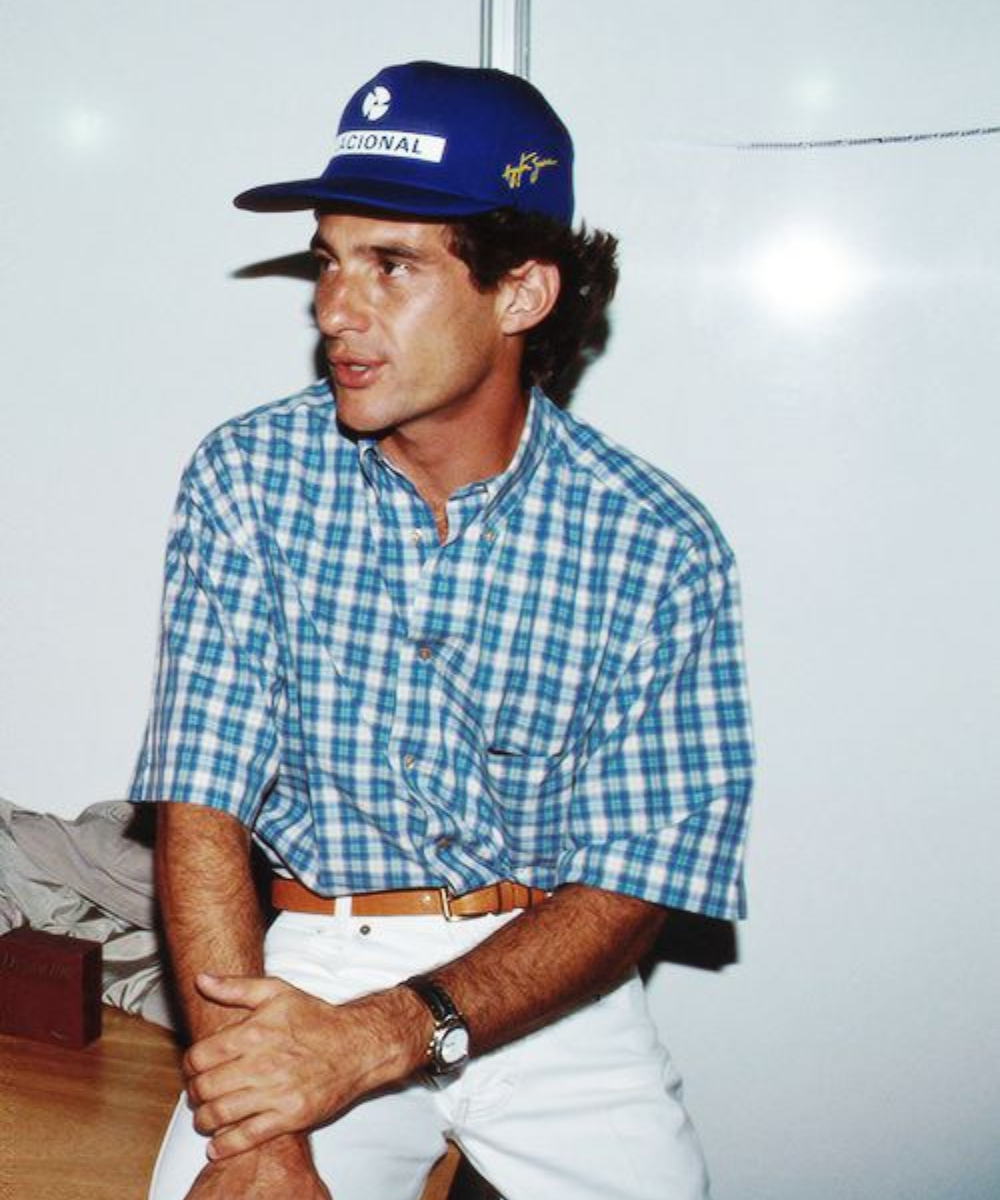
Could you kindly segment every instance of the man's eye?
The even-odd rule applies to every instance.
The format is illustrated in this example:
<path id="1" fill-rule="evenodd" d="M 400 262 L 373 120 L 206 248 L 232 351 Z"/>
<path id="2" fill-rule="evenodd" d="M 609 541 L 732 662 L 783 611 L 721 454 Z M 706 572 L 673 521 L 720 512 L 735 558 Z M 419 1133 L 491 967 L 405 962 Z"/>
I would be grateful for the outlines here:
<path id="1" fill-rule="evenodd" d="M 408 264 L 401 261 L 389 259 L 384 259 L 381 264 L 383 274 L 389 277 L 394 277 L 404 275 L 408 269 Z"/>
<path id="2" fill-rule="evenodd" d="M 336 268 L 336 263 L 331 258 L 319 255 L 314 255 L 318 275 L 330 274 Z"/>

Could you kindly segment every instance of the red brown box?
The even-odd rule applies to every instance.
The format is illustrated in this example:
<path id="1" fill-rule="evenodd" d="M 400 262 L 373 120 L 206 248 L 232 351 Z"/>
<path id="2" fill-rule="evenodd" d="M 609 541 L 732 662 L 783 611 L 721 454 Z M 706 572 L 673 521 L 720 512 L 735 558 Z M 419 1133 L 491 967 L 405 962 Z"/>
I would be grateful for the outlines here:
<path id="1" fill-rule="evenodd" d="M 100 1037 L 102 1025 L 101 992 L 102 946 L 98 942 L 18 928 L 0 937 L 0 1032 L 78 1048 Z"/>

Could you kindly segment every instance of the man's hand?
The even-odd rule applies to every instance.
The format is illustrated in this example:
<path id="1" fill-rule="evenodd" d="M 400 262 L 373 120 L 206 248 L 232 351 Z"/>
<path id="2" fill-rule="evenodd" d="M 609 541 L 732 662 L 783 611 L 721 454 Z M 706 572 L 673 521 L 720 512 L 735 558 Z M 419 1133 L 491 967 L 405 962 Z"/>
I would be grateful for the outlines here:
<path id="1" fill-rule="evenodd" d="M 293 1195 L 296 1200 L 331 1200 L 331 1195 L 316 1173 L 305 1137 L 292 1136 L 275 1140 L 266 1146 L 220 1162 L 211 1162 L 202 1170 L 188 1194 L 186 1200 L 286 1200 Z"/>
<path id="2" fill-rule="evenodd" d="M 405 993 L 381 993 L 342 1005 L 329 1004 L 277 979 L 197 976 L 197 987 L 205 998 L 217 1004 L 244 1011 L 243 1019 L 194 1044 L 184 1059 L 187 1089 L 195 1113 L 195 1128 L 212 1138 L 208 1153 L 212 1160 L 228 1160 L 285 1133 L 309 1130 L 329 1120 L 359 1098 L 411 1074 L 422 1062 L 427 1013 Z"/>

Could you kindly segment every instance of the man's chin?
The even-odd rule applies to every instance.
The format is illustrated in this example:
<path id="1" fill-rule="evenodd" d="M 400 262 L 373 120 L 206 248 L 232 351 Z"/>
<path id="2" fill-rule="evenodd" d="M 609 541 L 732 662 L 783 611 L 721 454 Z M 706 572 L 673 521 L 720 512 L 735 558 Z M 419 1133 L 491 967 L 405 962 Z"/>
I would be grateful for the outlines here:
<path id="1" fill-rule="evenodd" d="M 364 438 L 380 438 L 391 430 L 391 424 L 387 424 L 377 411 L 372 411 L 373 406 L 364 402 L 360 397 L 356 399 L 348 394 L 347 390 L 332 387 L 335 400 L 337 421 L 342 431 L 353 439 Z"/>

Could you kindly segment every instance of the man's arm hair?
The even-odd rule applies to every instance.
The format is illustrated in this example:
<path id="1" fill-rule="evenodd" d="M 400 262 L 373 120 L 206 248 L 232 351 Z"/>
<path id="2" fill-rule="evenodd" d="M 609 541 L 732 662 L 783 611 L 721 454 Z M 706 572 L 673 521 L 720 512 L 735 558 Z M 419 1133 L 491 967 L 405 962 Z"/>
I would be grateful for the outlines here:
<path id="1" fill-rule="evenodd" d="M 468 1017 L 473 1050 L 478 1054 L 509 1042 L 609 990 L 625 978 L 652 947 L 667 911 L 647 901 L 582 885 L 566 885 L 542 904 L 525 911 L 463 957 L 432 973 Z"/>
<path id="2" fill-rule="evenodd" d="M 250 862 L 250 834 L 244 826 L 231 815 L 196 805 L 163 803 L 159 805 L 155 858 L 158 897 L 176 985 L 190 1035 L 195 1041 L 243 1020 L 245 1011 L 212 1003 L 196 987 L 196 977 L 200 972 L 263 975 L 263 924 Z M 249 1194 L 278 1197 L 294 1194 L 302 1200 L 330 1200 L 329 1193 L 317 1176 L 306 1137 L 295 1134 L 280 1137 L 220 1164 L 208 1163 L 188 1194 L 188 1200 L 208 1197 Z"/>
<path id="3" fill-rule="evenodd" d="M 263 975 L 263 924 L 250 866 L 250 834 L 232 815 L 195 805 L 164 803 L 159 804 L 155 858 L 158 900 L 177 990 L 191 1037 L 196 1040 L 235 1020 L 233 1010 L 208 1002 L 198 991 L 194 982 L 198 973 Z"/>

